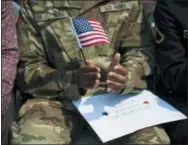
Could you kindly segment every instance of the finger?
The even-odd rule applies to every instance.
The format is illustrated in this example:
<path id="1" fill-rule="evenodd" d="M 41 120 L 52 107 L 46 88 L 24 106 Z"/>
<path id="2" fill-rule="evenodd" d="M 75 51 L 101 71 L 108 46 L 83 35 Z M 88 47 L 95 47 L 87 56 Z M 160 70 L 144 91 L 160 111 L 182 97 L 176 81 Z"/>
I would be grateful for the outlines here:
<path id="1" fill-rule="evenodd" d="M 94 88 L 98 88 L 100 84 L 100 80 L 96 80 L 94 87 Z"/>
<path id="2" fill-rule="evenodd" d="M 91 59 L 90 58 L 87 62 L 87 63 L 89 67 L 93 67 L 97 68 L 98 72 L 100 72 L 100 68 L 95 65 L 93 60 Z"/>
<path id="3" fill-rule="evenodd" d="M 112 65 L 118 65 L 120 62 L 120 54 L 118 53 L 116 53 L 113 58 L 112 61 Z"/>
<path id="4" fill-rule="evenodd" d="M 82 79 L 86 81 L 83 81 L 87 83 L 88 82 L 94 83 L 93 82 L 100 79 L 101 77 L 100 73 L 87 73 L 83 76 L 84 78 Z"/>
<path id="5" fill-rule="evenodd" d="M 91 74 L 83 75 L 81 76 L 79 82 L 80 86 L 84 87 L 89 84 L 95 84 L 95 81 L 100 79 L 97 78 L 99 78 L 98 74 L 94 73 L 95 74 Z"/>
<path id="6" fill-rule="evenodd" d="M 114 69 L 116 73 L 120 74 L 125 76 L 127 74 L 128 70 L 128 69 L 120 65 L 116 65 L 115 67 L 114 65 Z"/>
<path id="7" fill-rule="evenodd" d="M 125 83 L 126 79 L 126 77 L 122 75 L 118 74 L 114 72 L 110 72 L 107 77 L 108 80 L 121 83 Z"/>
<path id="8" fill-rule="evenodd" d="M 101 70 L 99 67 L 98 67 L 96 67 L 98 73 L 99 72 L 100 74 Z"/>
<path id="9" fill-rule="evenodd" d="M 108 80 L 107 79 L 107 84 L 108 88 L 112 90 L 117 91 L 124 88 L 124 84 L 112 81 Z"/>
<path id="10" fill-rule="evenodd" d="M 83 73 L 87 73 L 92 72 L 100 73 L 100 68 L 98 67 L 86 67 L 88 66 L 81 68 L 83 72 Z"/>
<path id="11" fill-rule="evenodd" d="M 90 58 L 87 62 L 87 65 L 91 67 L 95 67 L 94 61 L 91 59 Z"/>
<path id="12" fill-rule="evenodd" d="M 122 89 L 124 88 L 123 84 L 120 85 L 120 83 L 117 87 L 117 84 L 112 83 L 114 82 L 110 82 L 108 83 L 108 87 L 107 91 L 109 92 L 114 91 L 112 92 L 117 92 Z"/>
<path id="13" fill-rule="evenodd" d="M 86 89 L 91 89 L 98 88 L 100 83 L 100 81 L 98 80 L 96 80 L 92 83 L 86 83 L 85 86 Z"/>

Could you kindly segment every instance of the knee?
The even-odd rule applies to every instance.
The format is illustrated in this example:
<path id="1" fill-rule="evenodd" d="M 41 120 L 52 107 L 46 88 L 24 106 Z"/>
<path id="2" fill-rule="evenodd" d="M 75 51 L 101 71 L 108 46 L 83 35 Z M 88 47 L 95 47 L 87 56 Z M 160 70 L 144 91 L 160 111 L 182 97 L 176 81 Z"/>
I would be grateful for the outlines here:
<path id="1" fill-rule="evenodd" d="M 170 144 L 170 142 L 171 142 L 169 137 L 164 129 L 164 128 L 158 126 L 156 127 L 151 128 L 151 134 L 153 134 L 151 140 L 150 139 L 151 143 L 155 144 L 153 143 L 162 144 Z"/>
<path id="2" fill-rule="evenodd" d="M 148 127 L 150 128 L 146 128 L 136 132 L 129 136 L 129 141 L 130 143 L 139 144 L 170 144 L 170 139 L 169 137 L 163 128 L 159 127 Z"/>
<path id="3" fill-rule="evenodd" d="M 28 109 L 26 106 L 30 104 L 24 104 L 22 108 L 21 107 L 23 113 L 19 120 L 15 121 L 11 126 L 11 144 L 68 144 L 71 142 L 70 133 L 70 129 L 67 125 L 64 118 L 63 114 L 60 108 L 57 108 L 57 106 L 54 107 L 54 103 L 52 106 L 46 105 L 46 103 L 41 104 L 40 105 L 38 101 L 37 104 L 33 104 L 33 106 Z M 25 106 L 27 109 L 27 111 L 23 111 Z"/>
<path id="4" fill-rule="evenodd" d="M 38 119 L 33 119 L 29 120 L 21 120 L 17 122 L 14 122 L 11 126 L 11 136 L 12 136 L 11 140 L 11 144 L 69 144 L 71 140 L 70 139 L 70 133 L 68 129 L 66 127 L 53 125 L 49 123 L 50 124 L 45 123 Z"/>

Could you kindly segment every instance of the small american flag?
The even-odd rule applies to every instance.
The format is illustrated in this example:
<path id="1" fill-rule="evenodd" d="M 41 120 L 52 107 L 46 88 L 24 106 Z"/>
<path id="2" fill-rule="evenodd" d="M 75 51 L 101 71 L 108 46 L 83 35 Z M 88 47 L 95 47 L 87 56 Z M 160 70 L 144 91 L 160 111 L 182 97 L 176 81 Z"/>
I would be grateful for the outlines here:
<path id="1" fill-rule="evenodd" d="M 77 39 L 78 42 L 80 46 L 80 48 L 87 47 L 99 44 L 102 44 L 109 43 L 108 39 L 103 29 L 103 28 L 99 22 L 91 20 L 88 20 L 82 17 L 78 17 L 78 18 L 71 19 L 72 21 L 73 28 L 75 32 Z"/>

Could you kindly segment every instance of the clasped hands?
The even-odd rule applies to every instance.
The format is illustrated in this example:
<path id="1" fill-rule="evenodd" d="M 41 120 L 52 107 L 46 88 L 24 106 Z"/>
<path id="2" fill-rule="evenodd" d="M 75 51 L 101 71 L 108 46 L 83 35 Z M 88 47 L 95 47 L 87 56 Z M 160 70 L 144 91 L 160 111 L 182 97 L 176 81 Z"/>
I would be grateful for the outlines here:
<path id="1" fill-rule="evenodd" d="M 112 61 L 107 71 L 107 78 L 106 82 L 107 86 L 107 91 L 110 92 L 118 92 L 124 88 L 125 88 L 125 84 L 126 80 L 127 69 L 121 65 L 120 64 L 120 54 L 118 53 L 116 53 L 112 60 Z M 88 60 L 87 65 L 81 66 L 78 72 L 78 83 L 79 87 L 85 89 L 89 89 L 98 88 L 100 84 L 100 77 L 101 79 L 100 71 L 101 71 L 99 67 L 96 66 L 92 60 Z"/>

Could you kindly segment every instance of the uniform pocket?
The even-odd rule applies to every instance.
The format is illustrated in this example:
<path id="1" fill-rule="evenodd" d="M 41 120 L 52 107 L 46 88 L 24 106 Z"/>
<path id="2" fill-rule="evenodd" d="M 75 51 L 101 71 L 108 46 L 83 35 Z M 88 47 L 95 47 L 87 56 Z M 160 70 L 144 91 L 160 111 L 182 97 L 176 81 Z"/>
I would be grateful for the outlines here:
<path id="1" fill-rule="evenodd" d="M 72 30 L 69 17 L 75 17 L 74 13 L 77 14 L 79 13 L 80 7 L 77 2 L 73 2 L 65 0 L 47 1 L 39 1 L 33 0 L 32 3 L 32 8 L 35 20 L 40 30 L 41 36 L 48 50 L 49 55 L 54 55 L 52 59 L 53 62 L 55 58 L 57 60 L 56 56 L 63 58 L 62 60 L 66 62 L 70 62 L 72 59 L 76 59 L 78 56 L 78 46 L 76 38 Z"/>
<path id="2" fill-rule="evenodd" d="M 53 63 L 55 62 L 54 66 L 59 66 L 62 64 L 69 62 L 78 58 L 78 46 L 76 38 L 72 30 L 71 24 L 68 15 L 64 15 L 63 13 L 58 13 L 58 15 L 49 15 L 49 13 L 42 13 L 46 16 L 44 21 L 43 16 L 36 20 L 38 27 L 39 25 L 39 30 L 43 41 L 45 45 L 47 52 L 47 53 L 51 59 L 52 64 Z M 41 15 L 41 13 L 37 13 L 35 12 L 36 15 Z"/>
<path id="3" fill-rule="evenodd" d="M 111 3 L 100 7 L 101 12 L 104 16 L 106 20 L 105 21 L 105 27 L 107 34 L 108 38 L 109 37 L 112 47 L 119 47 L 122 40 L 123 39 L 132 39 L 132 36 L 139 35 L 140 23 L 142 15 L 140 15 L 141 7 L 140 2 L 138 1 L 125 1 L 121 2 L 119 1 L 117 2 L 111 2 Z M 127 44 L 130 42 L 128 41 L 126 42 L 127 46 L 132 45 L 132 42 L 131 44 Z"/>

